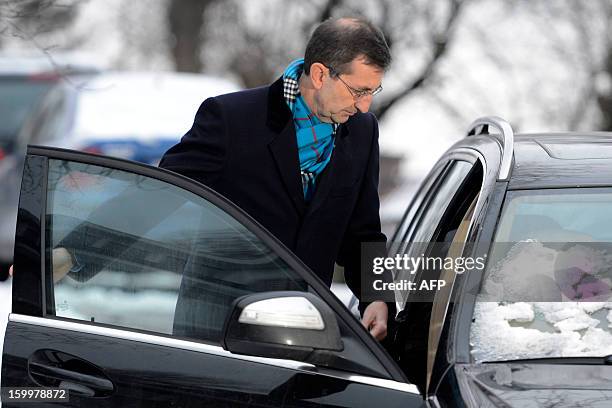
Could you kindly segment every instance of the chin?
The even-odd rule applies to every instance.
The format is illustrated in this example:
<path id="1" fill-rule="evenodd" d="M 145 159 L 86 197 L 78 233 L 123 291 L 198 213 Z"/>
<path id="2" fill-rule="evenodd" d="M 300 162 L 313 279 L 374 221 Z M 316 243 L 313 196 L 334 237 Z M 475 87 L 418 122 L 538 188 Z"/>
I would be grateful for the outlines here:
<path id="1" fill-rule="evenodd" d="M 347 114 L 345 115 L 336 115 L 332 116 L 333 123 L 341 124 L 347 122 L 350 117 L 351 116 Z"/>

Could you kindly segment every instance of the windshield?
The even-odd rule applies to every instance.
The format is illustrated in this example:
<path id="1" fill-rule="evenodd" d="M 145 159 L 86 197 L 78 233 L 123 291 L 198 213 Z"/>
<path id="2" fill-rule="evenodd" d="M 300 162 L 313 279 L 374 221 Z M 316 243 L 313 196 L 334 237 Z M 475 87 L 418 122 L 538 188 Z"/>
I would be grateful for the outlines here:
<path id="1" fill-rule="evenodd" d="M 612 355 L 612 188 L 582 188 L 508 192 L 493 244 L 489 252 L 484 281 L 477 297 L 470 333 L 471 354 L 475 362 L 544 358 L 602 356 Z"/>
<path id="2" fill-rule="evenodd" d="M 48 90 L 53 86 L 54 82 L 48 81 L 36 81 L 25 78 L 15 78 L 0 78 L 0 147 L 6 147 L 16 138 L 17 134 L 28 114 L 44 94 Z"/>

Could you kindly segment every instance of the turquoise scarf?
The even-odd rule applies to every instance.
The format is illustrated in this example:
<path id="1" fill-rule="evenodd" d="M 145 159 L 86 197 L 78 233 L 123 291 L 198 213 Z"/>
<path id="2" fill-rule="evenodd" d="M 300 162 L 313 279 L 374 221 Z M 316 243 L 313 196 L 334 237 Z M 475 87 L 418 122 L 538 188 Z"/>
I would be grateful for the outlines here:
<path id="1" fill-rule="evenodd" d="M 296 131 L 302 183 L 305 200 L 309 203 L 314 193 L 317 176 L 322 173 L 330 160 L 334 145 L 334 138 L 337 126 L 321 122 L 309 109 L 299 92 L 299 78 L 303 70 L 304 60 L 300 59 L 292 62 L 283 73 L 284 91 L 284 97 L 293 115 L 293 119 Z"/>

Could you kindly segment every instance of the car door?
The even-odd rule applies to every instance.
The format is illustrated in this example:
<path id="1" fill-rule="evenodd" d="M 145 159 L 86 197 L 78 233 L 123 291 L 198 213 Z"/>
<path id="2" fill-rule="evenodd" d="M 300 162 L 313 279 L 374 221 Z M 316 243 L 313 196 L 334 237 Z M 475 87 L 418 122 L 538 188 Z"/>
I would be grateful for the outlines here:
<path id="1" fill-rule="evenodd" d="M 67 389 L 69 398 L 51 406 L 125 407 L 186 406 L 370 406 L 383 402 L 385 406 L 410 407 L 423 406 L 424 400 L 383 349 L 308 268 L 244 212 L 205 186 L 167 171 L 126 161 L 59 149 L 30 147 L 24 169 L 17 225 L 12 310 L 6 330 L 2 364 L 2 402 L 7 407 L 18 404 L 6 392 L 17 387 L 47 387 Z M 315 362 L 305 358 L 274 358 L 228 351 L 226 339 L 228 316 L 239 300 L 254 294 L 264 295 L 277 292 L 314 296 L 331 311 L 339 329 L 342 347 Z"/>
<path id="2" fill-rule="evenodd" d="M 483 176 L 483 167 L 476 153 L 467 149 L 463 149 L 449 154 L 438 162 L 415 199 L 398 231 L 390 248 L 389 257 L 401 256 L 445 259 L 449 254 L 456 255 L 460 244 L 464 244 L 466 233 L 474 210 L 473 206 L 480 192 Z M 428 357 L 432 349 L 436 351 L 440 338 L 440 328 L 443 323 L 449 300 L 448 289 L 452 288 L 453 280 L 446 277 L 444 268 L 435 268 L 426 271 L 422 268 L 408 275 L 405 271 L 399 271 L 396 280 L 409 279 L 416 282 L 418 287 L 423 280 L 442 279 L 448 280 L 448 287 L 426 293 L 410 291 L 395 294 L 399 304 L 398 329 L 393 348 L 396 358 L 410 380 L 425 392 L 429 388 L 432 374 L 434 355 Z"/>

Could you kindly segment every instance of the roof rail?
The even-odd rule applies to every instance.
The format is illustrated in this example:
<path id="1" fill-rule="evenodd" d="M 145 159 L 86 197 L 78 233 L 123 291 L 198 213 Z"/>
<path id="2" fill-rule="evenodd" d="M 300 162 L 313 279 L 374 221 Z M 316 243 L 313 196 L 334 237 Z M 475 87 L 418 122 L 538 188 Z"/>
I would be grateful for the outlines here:
<path id="1" fill-rule="evenodd" d="M 506 181 L 509 179 L 513 156 L 514 154 L 514 133 L 510 124 L 505 120 L 499 117 L 493 116 L 477 118 L 469 127 L 467 134 L 467 136 L 489 134 L 489 128 L 493 127 L 500 131 L 503 139 L 502 150 L 502 158 L 499 171 L 498 178 L 499 181 Z"/>

